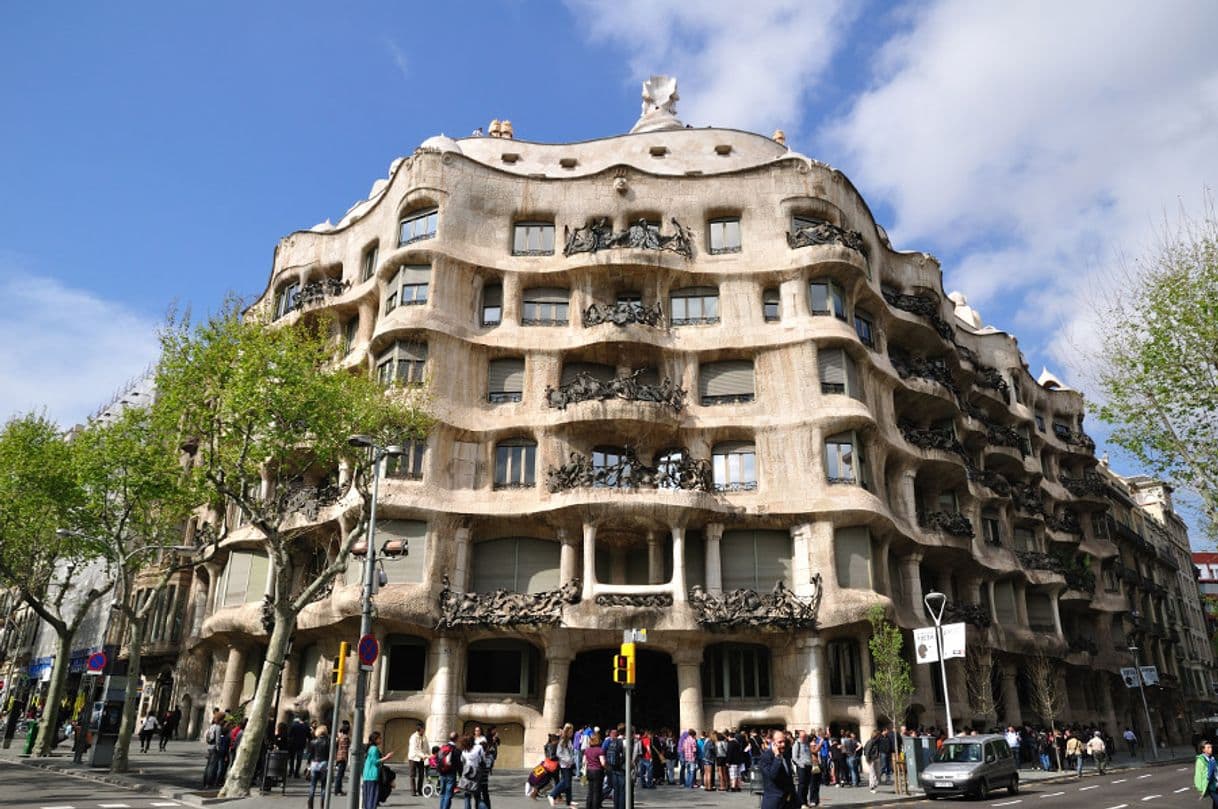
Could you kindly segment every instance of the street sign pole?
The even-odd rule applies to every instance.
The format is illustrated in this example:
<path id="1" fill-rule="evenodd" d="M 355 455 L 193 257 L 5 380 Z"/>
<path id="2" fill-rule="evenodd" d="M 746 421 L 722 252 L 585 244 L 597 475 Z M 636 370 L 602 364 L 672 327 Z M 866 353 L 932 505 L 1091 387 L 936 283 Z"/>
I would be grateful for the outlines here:
<path id="1" fill-rule="evenodd" d="M 1147 732 L 1150 740 L 1153 759 L 1157 761 L 1158 757 L 1157 743 L 1155 730 L 1151 722 L 1147 699 L 1145 693 L 1145 687 L 1138 656 L 1138 647 L 1132 645 L 1129 647 L 1134 659 L 1134 667 L 1137 672 L 1137 680 L 1145 715 L 1147 726 Z"/>
<path id="2" fill-rule="evenodd" d="M 343 688 L 341 681 L 335 686 L 330 737 L 329 757 L 327 767 L 327 776 L 323 782 L 324 796 L 324 809 L 331 809 L 331 803 L 335 788 L 333 781 L 337 743 L 337 734 Z M 351 777 L 356 778 L 354 771 Z"/>
<path id="3" fill-rule="evenodd" d="M 633 736 L 632 711 L 632 697 L 634 689 L 632 685 L 625 685 L 625 733 L 626 737 L 624 741 L 625 751 L 625 768 L 626 772 L 625 787 L 625 809 L 633 809 Z"/>

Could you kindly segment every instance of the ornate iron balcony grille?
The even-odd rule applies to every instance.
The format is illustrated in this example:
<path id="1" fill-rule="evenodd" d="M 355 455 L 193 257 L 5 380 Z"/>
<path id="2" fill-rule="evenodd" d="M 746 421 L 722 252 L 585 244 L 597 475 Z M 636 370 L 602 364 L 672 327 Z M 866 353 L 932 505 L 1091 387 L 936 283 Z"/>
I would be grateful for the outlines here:
<path id="1" fill-rule="evenodd" d="M 862 235 L 859 231 L 845 229 L 826 221 L 815 220 L 786 234 L 789 247 L 793 249 L 816 245 L 838 244 L 860 253 L 864 251 L 864 243 Z"/>
<path id="2" fill-rule="evenodd" d="M 933 511 L 925 514 L 919 520 L 921 527 L 933 530 L 940 530 L 954 536 L 969 538 L 973 538 L 975 534 L 971 521 L 960 512 Z"/>
<path id="3" fill-rule="evenodd" d="M 1053 555 L 1037 551 L 1017 551 L 1016 555 L 1022 566 L 1026 569 L 1039 569 L 1057 573 L 1064 576 L 1068 569 L 1061 559 Z"/>
<path id="4" fill-rule="evenodd" d="M 963 446 L 952 433 L 940 430 L 918 428 L 908 422 L 903 421 L 898 423 L 898 427 L 907 442 L 915 446 L 925 449 L 937 449 L 955 454 L 968 461 L 968 455 Z"/>
<path id="5" fill-rule="evenodd" d="M 614 399 L 629 401 L 657 403 L 669 407 L 675 412 L 680 412 L 685 405 L 686 391 L 667 378 L 656 385 L 639 381 L 643 372 L 639 369 L 628 375 L 618 376 L 610 380 L 601 380 L 586 372 L 581 372 L 572 380 L 556 389 L 548 386 L 546 392 L 546 402 L 551 408 L 564 409 L 569 405 L 585 401 L 603 401 Z"/>
<path id="6" fill-rule="evenodd" d="M 341 296 L 350 284 L 340 279 L 327 278 L 310 282 L 303 285 L 299 291 L 293 305 L 289 309 L 289 311 L 320 303 L 328 297 Z"/>
<path id="7" fill-rule="evenodd" d="M 583 325 L 587 327 L 608 323 L 621 327 L 631 324 L 637 324 L 655 327 L 662 326 L 664 318 L 663 307 L 657 302 L 651 306 L 645 307 L 638 303 L 628 302 L 619 302 L 612 304 L 591 304 L 583 311 Z"/>
<path id="8" fill-rule="evenodd" d="M 1093 440 L 1089 436 L 1082 432 L 1073 430 L 1064 425 L 1055 423 L 1053 426 L 1053 432 L 1058 439 L 1070 445 L 1078 446 L 1089 452 L 1094 452 L 1095 444 Z"/>
<path id="9" fill-rule="evenodd" d="M 1030 442 L 1019 431 L 1012 427 L 982 420 L 986 430 L 986 439 L 992 446 L 1003 446 L 1013 448 L 1019 451 L 1021 456 L 1026 457 L 1031 451 Z"/>
<path id="10" fill-rule="evenodd" d="M 991 470 L 981 470 L 970 467 L 967 471 L 968 478 L 977 482 L 989 489 L 999 496 L 1006 497 L 1011 495 L 1011 485 L 1002 475 Z"/>
<path id="11" fill-rule="evenodd" d="M 489 593 L 462 593 L 453 590 L 446 574 L 438 600 L 440 616 L 435 627 L 439 630 L 468 627 L 532 626 L 557 624 L 561 619 L 562 608 L 566 605 L 577 604 L 581 599 L 581 581 L 577 578 L 568 582 L 558 589 L 536 593 L 521 593 L 498 589 Z"/>
<path id="12" fill-rule="evenodd" d="M 1081 477 L 1072 477 L 1063 473 L 1059 475 L 1059 481 L 1063 487 L 1076 496 L 1091 496 L 1102 497 L 1107 489 L 1104 480 L 1094 473 L 1085 474 Z"/>
<path id="13" fill-rule="evenodd" d="M 1042 492 L 1038 486 L 1028 483 L 1016 483 L 1011 486 L 1011 497 L 1016 510 L 1033 515 L 1044 515 L 1045 510 Z"/>
<path id="14" fill-rule="evenodd" d="M 992 619 L 989 610 L 980 605 L 966 602 L 948 602 L 944 608 L 943 617 L 945 621 L 958 622 L 965 622 L 979 629 L 988 629 L 992 624 Z"/>
<path id="15" fill-rule="evenodd" d="M 559 326 L 564 327 L 569 324 L 569 320 L 565 318 L 522 318 L 520 323 L 524 326 Z"/>
<path id="16" fill-rule="evenodd" d="M 712 631 L 729 631 L 742 629 L 791 631 L 815 629 L 822 593 L 822 581 L 819 573 L 812 578 L 813 594 L 805 598 L 798 597 L 779 580 L 769 594 L 750 589 L 740 589 L 718 594 L 709 593 L 699 586 L 692 587 L 688 594 L 688 602 L 699 624 Z"/>
<path id="17" fill-rule="evenodd" d="M 749 403 L 754 401 L 754 394 L 751 393 L 741 394 L 705 395 L 701 397 L 701 404 L 704 406 L 710 406 L 724 404 Z"/>
<path id="18" fill-rule="evenodd" d="M 916 377 L 940 383 L 950 390 L 959 399 L 959 389 L 946 363 L 941 359 L 929 359 L 898 350 L 890 349 L 890 360 L 894 368 L 902 379 Z"/>
<path id="19" fill-rule="evenodd" d="M 681 318 L 674 318 L 670 320 L 671 326 L 702 325 L 709 325 L 718 324 L 721 319 L 717 316 L 711 316 L 707 317 Z"/>
<path id="20" fill-rule="evenodd" d="M 1004 402 L 1010 404 L 1010 389 L 1008 384 L 997 369 L 987 365 L 977 364 L 978 377 L 975 382 L 978 387 L 996 390 L 1000 395 Z"/>
<path id="21" fill-rule="evenodd" d="M 621 248 L 672 252 L 691 260 L 693 254 L 693 244 L 692 233 L 674 218 L 670 220 L 675 232 L 667 235 L 659 233 L 655 226 L 643 220 L 637 221 L 620 233 L 615 233 L 606 219 L 601 217 L 573 230 L 568 226 L 564 226 L 564 257 L 582 253 L 595 253 L 603 249 Z"/>
<path id="22" fill-rule="evenodd" d="M 399 247 L 420 242 L 426 240 L 433 239 L 436 235 L 435 231 L 424 233 L 399 241 Z"/>
<path id="23" fill-rule="evenodd" d="M 1060 516 L 1049 513 L 1044 514 L 1044 520 L 1047 527 L 1053 530 L 1065 533 L 1074 534 L 1082 534 L 1082 529 L 1081 524 L 1076 514 L 1072 511 L 1066 509 Z"/>
<path id="24" fill-rule="evenodd" d="M 821 392 L 826 395 L 845 394 L 846 392 L 846 386 L 842 383 L 821 382 Z"/>
<path id="25" fill-rule="evenodd" d="M 572 451 L 566 464 L 550 468 L 547 472 L 547 489 L 552 493 L 578 488 L 617 488 L 621 489 L 662 488 L 703 491 L 712 491 L 711 465 L 705 460 L 691 459 L 683 455 L 679 460 L 668 460 L 659 467 L 650 467 L 640 462 L 634 450 L 628 447 L 623 449 L 620 460 L 610 464 L 596 465 L 588 456 Z"/>
<path id="26" fill-rule="evenodd" d="M 530 481 L 495 481 L 493 485 L 493 489 L 498 490 L 527 489 L 531 489 L 535 487 L 535 483 Z"/>
<path id="27" fill-rule="evenodd" d="M 882 287 L 882 295 L 889 304 L 897 309 L 926 318 L 939 335 L 948 342 L 954 342 L 954 329 L 939 315 L 939 303 L 937 299 L 928 296 L 904 294 Z"/>
<path id="28" fill-rule="evenodd" d="M 757 481 L 715 482 L 713 488 L 715 492 L 733 492 L 756 491 L 758 487 Z"/>
<path id="29" fill-rule="evenodd" d="M 713 255 L 731 254 L 742 253 L 742 246 L 738 245 L 733 246 L 711 247 L 708 252 Z"/>
<path id="30" fill-rule="evenodd" d="M 492 392 L 488 393 L 488 401 L 495 404 L 510 403 L 517 403 L 522 401 L 522 392 L 516 391 L 502 391 L 498 392 Z"/>

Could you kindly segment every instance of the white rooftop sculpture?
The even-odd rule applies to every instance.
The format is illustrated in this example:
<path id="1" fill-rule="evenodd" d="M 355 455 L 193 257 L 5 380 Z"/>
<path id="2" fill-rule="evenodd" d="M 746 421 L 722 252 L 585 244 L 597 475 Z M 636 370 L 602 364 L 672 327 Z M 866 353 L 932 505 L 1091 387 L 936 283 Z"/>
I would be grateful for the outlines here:
<path id="1" fill-rule="evenodd" d="M 670 76 L 654 75 L 642 84 L 642 105 L 641 116 L 631 130 L 631 133 L 658 131 L 672 129 L 683 129 L 684 125 L 676 116 L 676 103 L 679 99 L 676 78 Z"/>

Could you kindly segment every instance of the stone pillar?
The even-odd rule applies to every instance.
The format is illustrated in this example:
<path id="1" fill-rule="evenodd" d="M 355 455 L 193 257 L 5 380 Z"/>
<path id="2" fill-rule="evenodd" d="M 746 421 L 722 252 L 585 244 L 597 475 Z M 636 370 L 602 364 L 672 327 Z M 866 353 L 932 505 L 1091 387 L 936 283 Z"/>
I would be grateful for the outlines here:
<path id="1" fill-rule="evenodd" d="M 547 676 L 544 693 L 543 710 L 543 733 L 550 733 L 561 727 L 565 711 L 565 702 L 570 664 L 572 657 L 567 647 L 564 645 L 547 651 Z M 543 752 L 545 739 L 543 734 L 537 753 Z"/>
<path id="2" fill-rule="evenodd" d="M 924 615 L 924 606 L 922 602 L 922 588 L 920 564 L 923 558 L 923 553 L 919 551 L 914 551 L 905 555 L 900 562 L 903 587 L 908 599 L 908 605 L 915 617 L 920 618 Z"/>
<path id="3" fill-rule="evenodd" d="M 662 547 L 660 542 L 658 533 L 650 530 L 647 535 L 648 557 L 648 584 L 654 585 L 664 583 L 664 579 Z"/>
<path id="4" fill-rule="evenodd" d="M 595 563 L 596 547 L 596 525 L 589 523 L 583 523 L 583 569 L 582 598 L 584 602 L 591 602 L 594 597 L 594 591 L 596 583 Z"/>
<path id="5" fill-rule="evenodd" d="M 247 650 L 237 646 L 230 646 L 222 688 L 220 694 L 220 706 L 222 710 L 234 709 L 240 705 L 242 693 L 244 676 L 247 657 Z"/>
<path id="6" fill-rule="evenodd" d="M 516 273 L 505 273 L 502 279 L 502 292 L 503 296 L 502 323 L 506 325 L 520 325 L 520 301 L 522 288 L 520 281 L 520 276 Z"/>
<path id="7" fill-rule="evenodd" d="M 453 586 L 459 592 L 465 592 L 469 590 L 472 567 L 471 553 L 470 530 L 466 527 L 458 527 L 454 533 L 455 545 L 455 555 L 453 575 Z"/>
<path id="8" fill-rule="evenodd" d="M 701 671 L 702 649 L 684 649 L 674 653 L 673 658 L 677 668 L 679 699 L 679 721 L 683 730 L 693 729 L 700 731 L 705 727 L 704 721 Z"/>
<path id="9" fill-rule="evenodd" d="M 789 530 L 792 540 L 793 555 L 792 560 L 792 589 L 798 595 L 805 595 L 805 591 L 810 589 L 811 569 L 809 554 L 810 550 L 811 526 L 807 523 L 795 524 Z"/>
<path id="10" fill-rule="evenodd" d="M 868 636 L 858 639 L 859 648 L 860 670 L 863 689 L 863 711 L 860 717 L 860 739 L 868 739 L 877 725 L 874 704 L 874 695 L 871 684 L 872 671 L 870 649 Z"/>
<path id="11" fill-rule="evenodd" d="M 992 623 L 996 626 L 999 624 L 995 598 L 995 583 L 992 579 L 983 583 L 987 589 L 989 605 Z"/>
<path id="12" fill-rule="evenodd" d="M 431 740 L 445 740 L 452 731 L 460 731 L 456 714 L 457 696 L 460 691 L 458 677 L 461 670 L 460 660 L 461 644 L 455 638 L 440 636 L 430 645 L 431 667 L 433 673 L 429 688 L 431 699 L 431 708 L 426 724 L 427 737 Z"/>
<path id="13" fill-rule="evenodd" d="M 610 550 L 610 571 L 611 583 L 620 585 L 627 583 L 627 562 L 626 549 L 621 547 L 612 547 Z"/>
<path id="14" fill-rule="evenodd" d="M 575 538 L 569 530 L 559 528 L 557 532 L 557 537 L 560 543 L 560 584 L 565 584 L 579 576 L 579 570 L 578 551 Z"/>
<path id="15" fill-rule="evenodd" d="M 936 577 L 936 586 L 938 591 L 946 595 L 949 601 L 956 601 L 957 597 L 953 585 L 951 568 L 941 568 Z"/>
<path id="16" fill-rule="evenodd" d="M 808 659 L 808 672 L 809 726 L 813 728 L 820 728 L 827 727 L 827 667 L 824 647 L 822 639 L 818 636 L 813 636 L 807 642 L 809 654 Z"/>
<path id="17" fill-rule="evenodd" d="M 720 544 L 724 528 L 722 523 L 710 523 L 704 528 L 705 550 L 705 576 L 707 592 L 717 594 L 723 592 Z"/>
<path id="18" fill-rule="evenodd" d="M 218 590 L 218 586 L 222 573 L 223 569 L 222 565 L 214 561 L 209 561 L 203 565 L 208 574 L 208 582 L 205 611 L 205 616 L 210 614 L 216 609 L 216 597 Z"/>
<path id="19" fill-rule="evenodd" d="M 1060 591 L 1055 591 L 1049 595 L 1052 611 L 1052 615 L 1056 634 L 1058 638 L 1063 638 L 1064 635 L 1060 611 L 1060 600 L 1059 602 Z"/>
<path id="20" fill-rule="evenodd" d="M 886 536 L 878 544 L 877 554 L 874 566 L 875 580 L 873 584 L 875 591 L 885 595 L 895 602 L 893 584 L 890 580 L 889 573 L 889 559 L 891 543 L 891 538 Z"/>
<path id="21" fill-rule="evenodd" d="M 1017 621 L 1022 628 L 1029 628 L 1030 622 L 1027 607 L 1027 586 L 1021 583 L 1016 585 L 1015 599 L 1016 607 Z"/>
<path id="22" fill-rule="evenodd" d="M 684 565 L 684 548 L 685 528 L 674 526 L 671 529 L 672 544 L 673 570 L 671 583 L 674 602 L 683 602 L 687 600 Z"/>
<path id="23" fill-rule="evenodd" d="M 1003 708 L 1005 723 L 1018 725 L 1022 718 L 1016 683 L 1016 666 L 1009 663 L 1001 666 Z"/>
<path id="24" fill-rule="evenodd" d="M 900 496 L 903 503 L 905 513 L 904 515 L 909 525 L 918 528 L 916 486 L 916 469 L 908 469 L 901 472 L 900 485 Z"/>

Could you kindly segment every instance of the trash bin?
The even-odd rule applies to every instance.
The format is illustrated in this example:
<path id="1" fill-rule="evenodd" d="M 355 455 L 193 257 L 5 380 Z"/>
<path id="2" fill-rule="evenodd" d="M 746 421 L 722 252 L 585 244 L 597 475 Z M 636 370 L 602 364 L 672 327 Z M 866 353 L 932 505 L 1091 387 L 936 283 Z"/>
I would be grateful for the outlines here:
<path id="1" fill-rule="evenodd" d="M 24 756 L 31 756 L 37 736 L 39 723 L 35 718 L 28 723 L 27 736 L 26 742 L 24 748 Z"/>
<path id="2" fill-rule="evenodd" d="M 279 750 L 268 751 L 264 768 L 261 788 L 263 792 L 268 791 L 268 787 L 280 785 L 282 795 L 286 792 L 288 757 L 287 751 Z"/>

